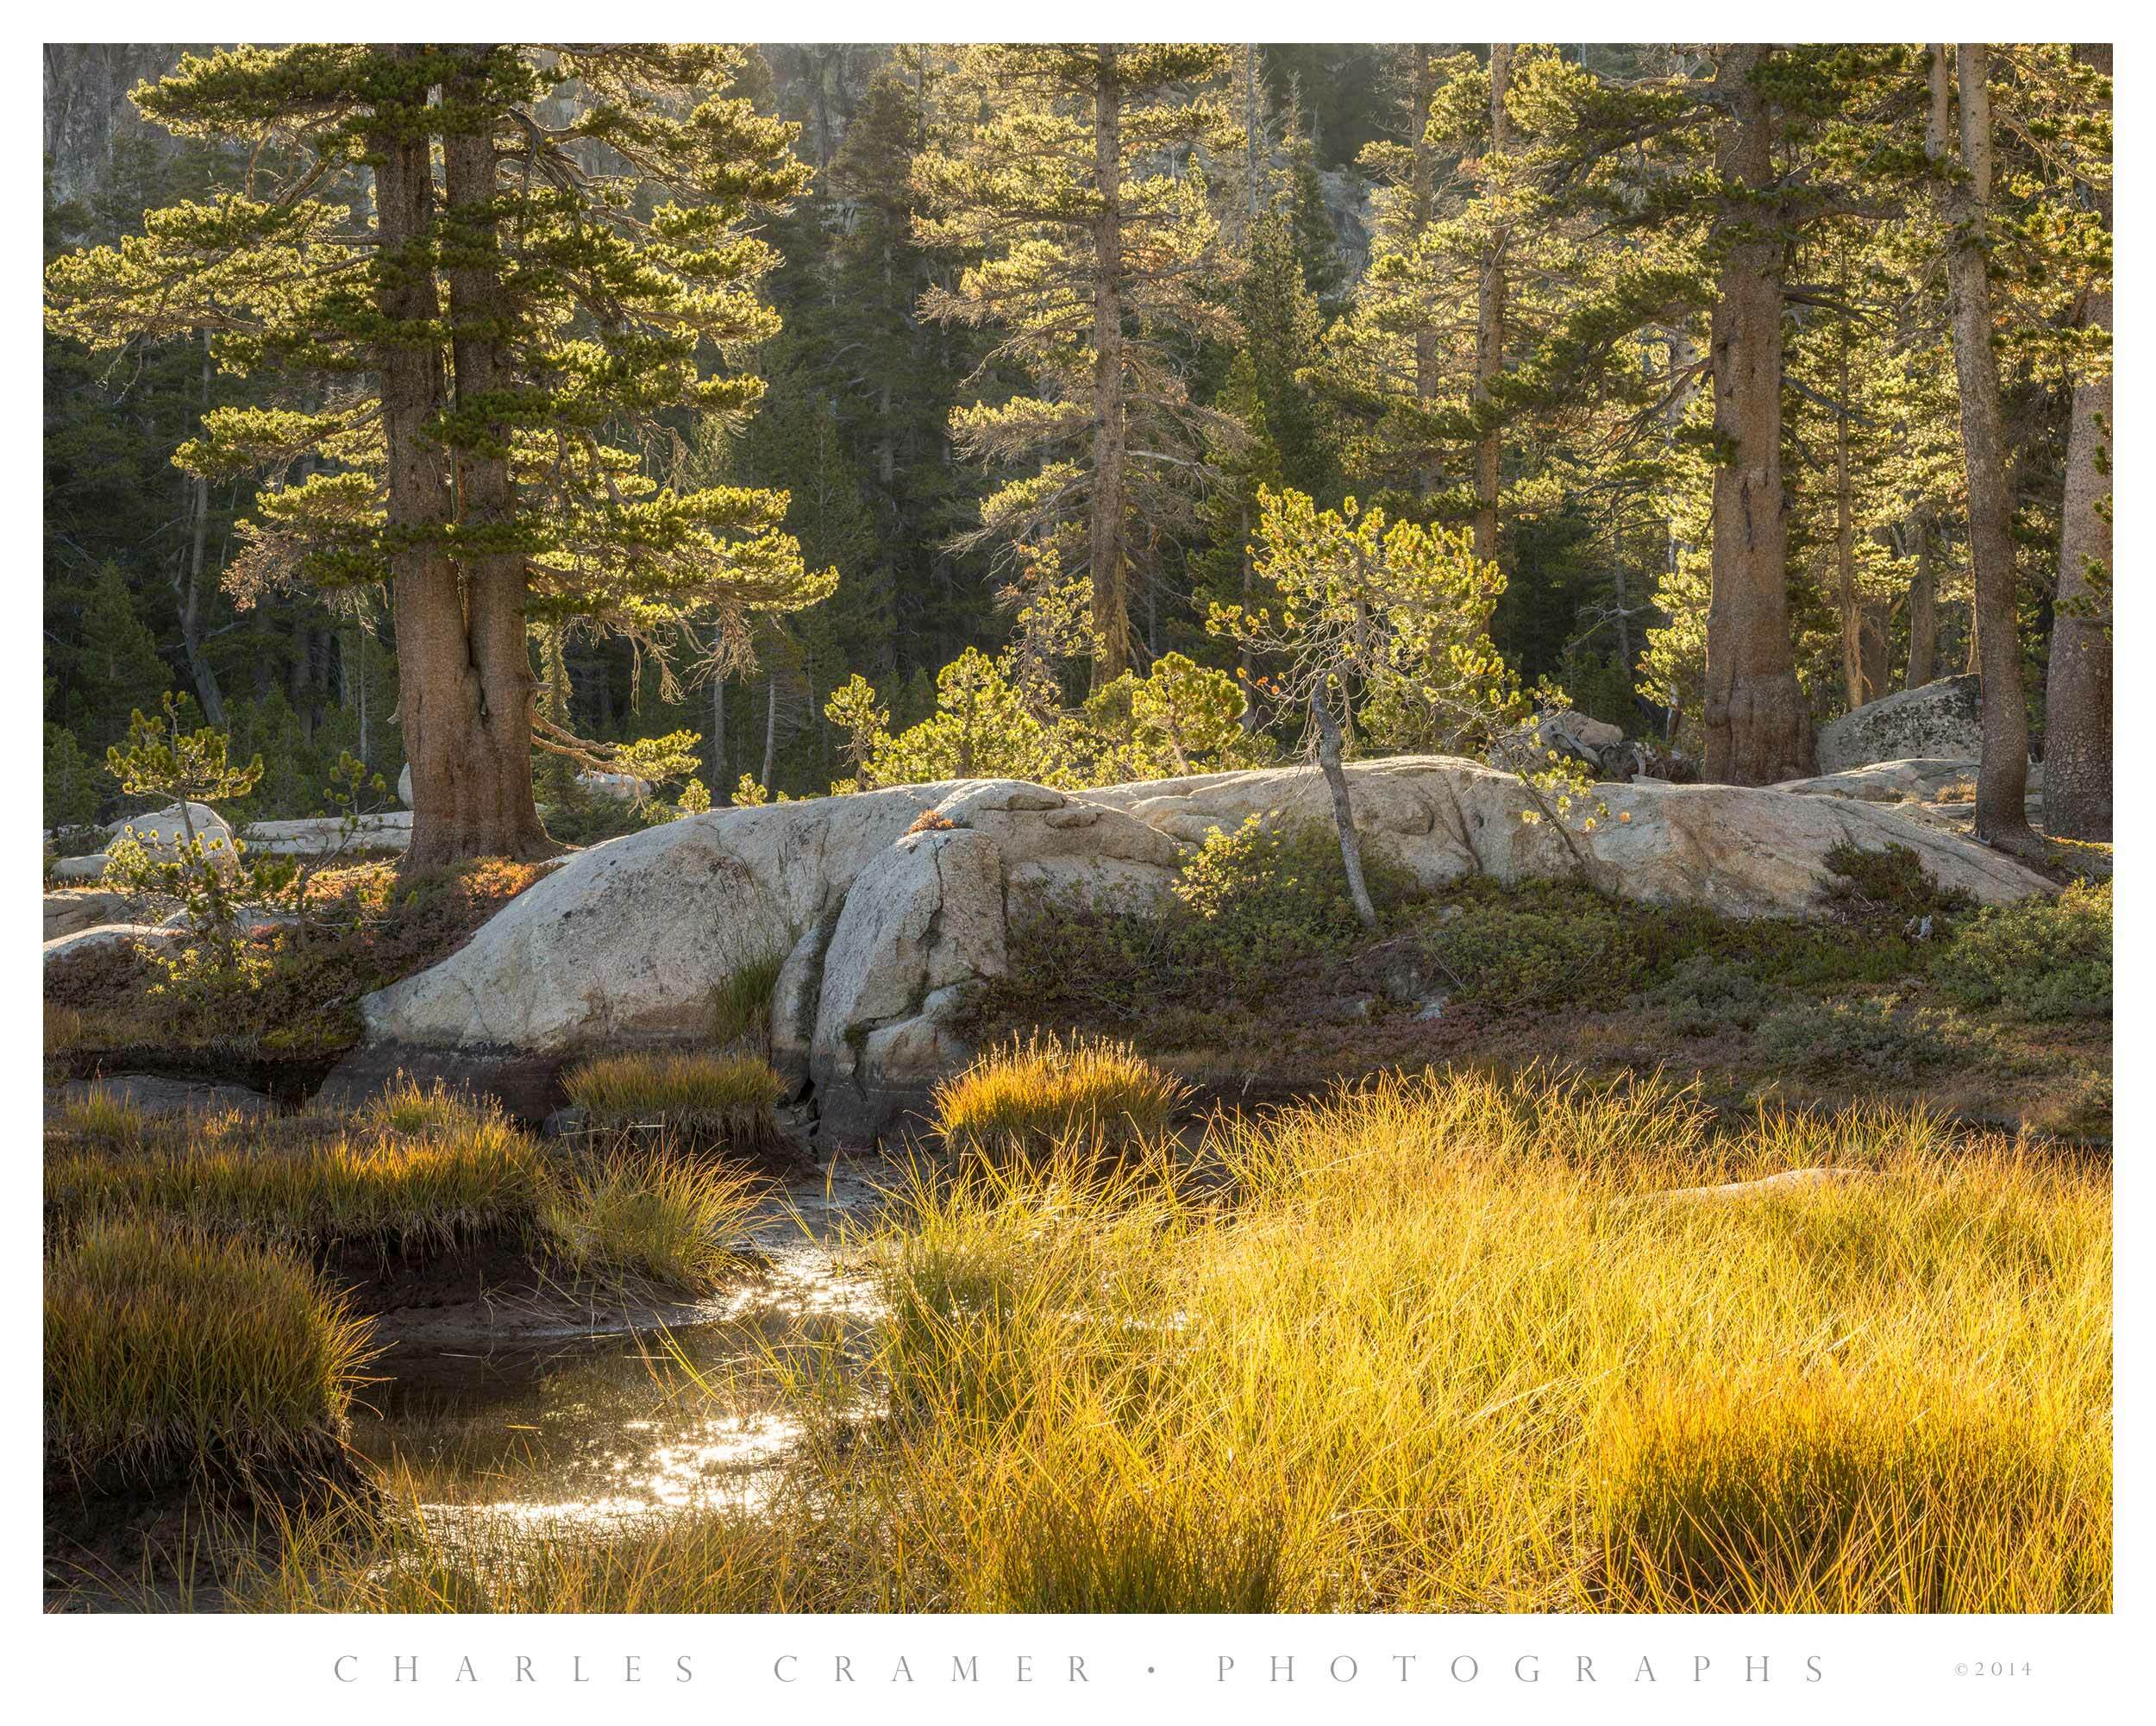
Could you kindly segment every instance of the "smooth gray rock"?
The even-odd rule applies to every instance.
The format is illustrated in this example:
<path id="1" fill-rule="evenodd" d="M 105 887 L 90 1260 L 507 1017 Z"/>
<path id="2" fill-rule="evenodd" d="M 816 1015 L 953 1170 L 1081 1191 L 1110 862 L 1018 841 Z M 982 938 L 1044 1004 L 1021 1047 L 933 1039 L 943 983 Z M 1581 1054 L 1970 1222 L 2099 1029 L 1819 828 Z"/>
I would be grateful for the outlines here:
<path id="1" fill-rule="evenodd" d="M 166 950 L 179 944 L 182 932 L 160 926 L 135 923 L 99 925 L 44 942 L 43 965 L 48 970 L 53 965 L 123 942 Z"/>
<path id="2" fill-rule="evenodd" d="M 44 894 L 44 939 L 48 941 L 99 926 L 122 922 L 136 903 L 128 894 L 95 889 L 47 892 Z"/>
<path id="3" fill-rule="evenodd" d="M 876 1132 L 967 1052 L 957 1028 L 981 990 L 1006 963 L 1008 920 L 1069 895 L 1129 907 L 1158 904 L 1192 844 L 1254 817 L 1331 822 L 1330 798 L 1318 769 L 1296 767 L 1188 777 L 1069 794 L 1013 781 L 964 781 L 707 813 L 620 838 L 580 854 L 512 901 L 453 957 L 362 1002 L 370 1038 L 385 1047 L 559 1060 L 585 1048 L 708 1039 L 712 989 L 730 973 L 781 957 L 771 1006 L 773 1057 L 793 1102 L 812 1096 L 835 1136 Z M 1521 820 L 1536 804 L 1519 779 L 1463 760 L 1424 756 L 1351 763 L 1347 771 L 1363 845 L 1431 888 L 1478 873 L 1507 882 L 1576 876 L 1583 863 L 1611 892 L 1649 902 L 1699 902 L 1735 916 L 1802 915 L 1822 908 L 1834 881 L 1823 859 L 1836 844 L 1909 846 L 1937 878 L 1990 904 L 2049 890 L 2048 882 L 1989 849 L 1855 798 L 1724 786 L 1606 785 L 1594 832 Z"/>
<path id="4" fill-rule="evenodd" d="M 579 853 L 511 902 L 450 960 L 368 997 L 361 1003 L 370 1037 L 434 1046 L 489 1046 L 555 1052 L 602 1043 L 665 1043 L 709 1033 L 712 989 L 731 972 L 786 952 L 828 911 L 835 913 L 858 871 L 939 800 L 940 789 L 906 788 L 830 800 L 714 810 L 617 838 Z"/>
<path id="5" fill-rule="evenodd" d="M 1003 857 L 993 838 L 968 827 L 907 833 L 862 869 L 853 882 L 824 955 L 811 1054 L 811 1072 L 825 1129 L 844 1139 L 870 1137 L 887 1124 L 894 1098 L 919 1092 L 970 1053 L 951 1030 L 981 985 L 1006 970 Z"/>
<path id="6" fill-rule="evenodd" d="M 1612 753 L 1626 742 L 1622 728 L 1570 708 L 1545 715 L 1536 723 L 1535 732 L 1538 746 L 1544 750 L 1554 749 L 1594 770 L 1599 777 L 1610 764 Z"/>
<path id="7" fill-rule="evenodd" d="M 621 773 L 605 773 L 585 770 L 575 775 L 576 782 L 589 794 L 630 803 L 643 801 L 650 798 L 652 788 L 649 782 L 636 775 Z"/>
<path id="8" fill-rule="evenodd" d="M 339 816 L 252 823 L 240 836 L 248 850 L 268 855 L 313 857 L 331 853 L 345 842 L 344 822 Z M 412 817 L 409 810 L 365 814 L 358 818 L 348 849 L 349 852 L 402 851 L 411 844 Z"/>
<path id="9" fill-rule="evenodd" d="M 1807 779 L 1783 782 L 1773 788 L 1799 794 L 1845 796 L 1865 801 L 1893 803 L 1907 800 L 1934 800 L 1942 790 L 1963 781 L 1974 782 L 1980 763 L 1974 758 L 1946 757 L 1922 757 L 1876 762 Z"/>

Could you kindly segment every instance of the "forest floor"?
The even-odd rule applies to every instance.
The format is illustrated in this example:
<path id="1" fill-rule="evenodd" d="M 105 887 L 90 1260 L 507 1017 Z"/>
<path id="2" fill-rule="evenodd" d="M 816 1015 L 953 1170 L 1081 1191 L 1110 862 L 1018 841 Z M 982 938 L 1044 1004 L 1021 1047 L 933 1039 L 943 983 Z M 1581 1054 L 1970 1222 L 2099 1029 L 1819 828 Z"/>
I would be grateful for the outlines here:
<path id="1" fill-rule="evenodd" d="M 1451 1066 L 1499 1071 L 1565 1067 L 1602 1077 L 1658 1072 L 1690 1084 L 1716 1110 L 1737 1114 L 1773 1106 L 1833 1108 L 1883 1097 L 1972 1124 L 2109 1145 L 2113 1106 L 2109 884 L 2072 881 L 2059 897 L 1986 912 L 1940 899 L 1921 874 L 1888 860 L 1856 858 L 1829 913 L 1815 919 L 1731 919 L 1696 907 L 1639 905 L 1573 884 L 1469 882 L 1435 894 L 1395 894 L 1374 938 L 1335 913 L 1312 917 L 1280 906 L 1204 919 L 1141 919 L 1053 907 L 1013 931 L 1013 986 L 990 996 L 976 1032 L 986 1041 L 1021 1040 L 1042 1030 L 1119 1037 L 1222 1104 L 1281 1101 L 1390 1072 Z"/>

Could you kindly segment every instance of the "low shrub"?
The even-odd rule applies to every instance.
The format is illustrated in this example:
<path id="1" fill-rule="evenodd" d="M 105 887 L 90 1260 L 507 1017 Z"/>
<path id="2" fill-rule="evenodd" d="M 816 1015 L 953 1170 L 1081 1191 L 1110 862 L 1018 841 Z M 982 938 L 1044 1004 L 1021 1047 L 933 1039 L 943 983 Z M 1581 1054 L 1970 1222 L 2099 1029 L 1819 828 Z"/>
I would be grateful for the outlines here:
<path id="1" fill-rule="evenodd" d="M 1380 864 L 1382 954 L 1351 915 L 1330 828 L 1311 823 L 1282 834 L 1257 825 L 1213 840 L 1188 864 L 1175 902 L 1163 913 L 1109 910 L 1076 899 L 1039 905 L 1012 921 L 1010 976 L 991 988 L 981 1017 L 990 1026 L 1105 1020 L 1141 1023 L 1148 1047 L 1184 1047 L 1187 1035 L 1156 1035 L 1156 1028 L 1197 1015 L 1291 1010 L 1313 993 L 1377 988 L 1404 1001 L 1442 993 L 1450 1002 L 1500 1010 L 1616 1009 L 1635 995 L 1681 1017 L 1691 1035 L 1731 1021 L 1748 1027 L 1779 1001 L 1854 985 L 1893 984 L 1923 970 L 1929 946 L 1898 906 L 1924 902 L 1921 870 L 1890 860 L 1865 892 L 1841 901 L 1845 919 L 1890 889 L 1901 894 L 1895 914 L 1873 919 L 1858 940 L 1839 922 L 1790 918 L 1731 919 L 1700 905 L 1655 905 L 1619 898 L 1578 882 L 1500 882 L 1477 876 L 1425 896 Z M 1874 854 L 1853 852 L 1855 868 L 1868 871 Z M 1332 883 L 1303 895 L 1310 881 Z"/>
<path id="2" fill-rule="evenodd" d="M 1418 948 L 1443 975 L 1450 998 L 1516 1007 L 1559 1006 L 1615 1007 L 1639 987 L 1654 960 L 1651 946 L 1640 939 L 1641 926 L 1655 920 L 1657 913 L 1575 885 L 1529 881 L 1511 886 L 1477 881 L 1457 889 L 1420 922 L 1414 937 Z"/>
<path id="3" fill-rule="evenodd" d="M 206 990 L 176 985 L 169 969 L 131 944 L 115 944 L 64 960 L 45 974 L 46 1001 L 79 1013 L 69 1046 L 233 1050 L 311 1059 L 350 1046 L 362 1033 L 357 1002 L 365 995 L 448 958 L 512 898 L 542 877 L 549 866 L 486 859 L 405 880 L 386 862 L 318 870 L 310 880 L 305 924 L 243 924 L 221 975 L 231 986 Z"/>
<path id="4" fill-rule="evenodd" d="M 1336 835 L 1328 825 L 1314 822 L 1281 824 L 1254 816 L 1232 834 L 1216 828 L 1183 865 L 1169 903 L 1161 911 L 1118 910 L 1076 895 L 1035 904 L 1012 919 L 1008 975 L 988 990 L 981 1012 L 986 1022 L 1038 1022 L 1062 1015 L 1131 1020 L 1155 1016 L 1164 1006 L 1195 1001 L 1260 1007 L 1346 962 L 1369 938 L 1353 912 Z M 1382 918 L 1395 919 L 1413 892 L 1413 878 L 1380 856 L 1365 853 L 1366 881 Z"/>
<path id="5" fill-rule="evenodd" d="M 1927 1070 L 1946 1065 L 1964 1058 L 1963 1042 L 1949 1016 L 1924 1009 L 1900 1010 L 1897 998 L 1890 995 L 1806 1002 L 1772 1014 L 1760 1022 L 1754 1042 L 1758 1052 L 1767 1062 L 1814 1078 L 1859 1071 L 1886 1079 L 1911 1082 Z"/>
<path id="6" fill-rule="evenodd" d="M 278 1248 L 216 1239 L 139 1221 L 98 1223 L 47 1250 L 44 1275 L 45 1455 L 48 1478 L 65 1478 L 78 1490 L 154 1490 L 190 1483 L 235 1484 L 275 1492 L 352 1480 L 354 1473 L 344 1445 L 348 1403 L 368 1353 L 367 1327 L 301 1260 Z"/>
<path id="7" fill-rule="evenodd" d="M 1174 892 L 1185 913 L 1176 945 L 1177 963 L 1246 990 L 1278 989 L 1313 961 L 1339 956 L 1369 938 L 1354 910 L 1336 832 L 1326 824 L 1310 821 L 1281 824 L 1252 815 L 1236 832 L 1213 829 L 1183 867 Z M 1382 918 L 1413 891 L 1412 877 L 1367 849 L 1363 858 L 1366 883 Z"/>
<path id="8" fill-rule="evenodd" d="M 1932 960 L 1931 975 L 1943 993 L 1964 1007 L 1998 1007 L 2034 1020 L 2109 1018 L 2112 1012 L 2113 981 L 2112 884 L 2071 884 L 2055 897 L 2035 897 L 2010 905 L 1987 907 L 1956 933 Z"/>
<path id="9" fill-rule="evenodd" d="M 623 1153 L 572 1171 L 549 1189 L 541 1206 L 541 1226 L 553 1257 L 574 1272 L 602 1280 L 643 1278 L 689 1295 L 706 1291 L 736 1262 L 741 1225 L 757 1201 L 761 1183 L 749 1176 L 693 1160 L 649 1153 Z"/>
<path id="10" fill-rule="evenodd" d="M 1924 868 L 1918 854 L 1909 846 L 1890 843 L 1879 849 L 1868 849 L 1844 841 L 1829 849 L 1824 860 L 1835 878 L 1830 897 L 1846 919 L 1921 925 L 1927 918 L 1936 924 L 1972 911 L 1976 901 L 1964 888 L 1941 887 Z"/>
<path id="11" fill-rule="evenodd" d="M 1765 982 L 1751 969 L 1733 961 L 1697 952 L 1683 961 L 1667 978 L 1645 993 L 1646 1003 L 1661 1010 L 1672 1029 L 1681 1035 L 1706 1037 L 1729 1029 L 1751 1030 L 1787 997 L 1787 991 Z"/>
<path id="12" fill-rule="evenodd" d="M 990 1051 L 961 1075 L 937 1084 L 932 1096 L 933 1125 L 947 1146 L 956 1152 L 987 1157 L 1050 1153 L 1065 1148 L 1107 1155 L 1158 1140 L 1187 1093 L 1185 1086 L 1139 1056 L 1129 1044 L 1093 1039 L 1037 1036 Z"/>
<path id="13" fill-rule="evenodd" d="M 1154 1018 L 1164 1005 L 1185 998 L 1192 980 L 1179 959 L 1184 950 L 1184 921 L 1178 914 L 1109 908 L 1081 894 L 1051 898 L 1018 912 L 1009 921 L 1006 973 L 991 982 L 980 1009 L 985 1022 L 1030 1023 L 1062 1015 L 1129 1020 Z"/>

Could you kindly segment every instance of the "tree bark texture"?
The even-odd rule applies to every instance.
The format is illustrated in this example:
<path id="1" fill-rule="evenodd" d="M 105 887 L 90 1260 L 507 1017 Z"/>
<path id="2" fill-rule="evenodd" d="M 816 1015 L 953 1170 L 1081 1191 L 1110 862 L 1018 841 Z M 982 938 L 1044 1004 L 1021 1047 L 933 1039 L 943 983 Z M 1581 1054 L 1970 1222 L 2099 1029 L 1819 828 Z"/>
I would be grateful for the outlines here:
<path id="1" fill-rule="evenodd" d="M 1739 44 L 1723 49 L 1715 80 L 1730 110 L 1716 163 L 1724 179 L 1755 196 L 1731 205 L 1716 224 L 1722 258 L 1709 342 L 1719 459 L 1714 479 L 1711 581 L 1706 662 L 1706 780 L 1757 786 L 1811 775 L 1816 755 L 1810 717 L 1795 668 L 1787 592 L 1787 525 L 1781 455 L 1781 279 L 1785 239 L 1763 204 L 1772 184 L 1773 115 L 1752 79 L 1763 52 L 1758 45 Z"/>
<path id="2" fill-rule="evenodd" d="M 428 434 L 444 402 L 444 379 L 437 332 L 441 310 L 429 248 L 434 223 L 429 135 L 418 112 L 390 110 L 373 140 L 380 265 L 376 298 L 385 324 L 378 361 L 386 448 L 387 524 L 392 541 L 393 613 L 400 679 L 399 716 L 413 781 L 414 834 L 404 867 L 423 869 L 460 860 L 455 827 L 454 756 L 460 745 L 458 721 L 447 696 L 461 686 L 467 658 L 461 584 L 442 541 L 450 517 L 450 484 L 445 453 Z"/>
<path id="3" fill-rule="evenodd" d="M 1326 679 L 1320 678 L 1312 689 L 1308 708 L 1318 733 L 1319 764 L 1328 787 L 1350 893 L 1358 919 L 1366 929 L 1376 930 L 1378 919 L 1365 882 L 1358 835 L 1354 824 L 1350 791 L 1342 766 L 1342 737 L 1338 725 L 1329 709 Z"/>
<path id="4" fill-rule="evenodd" d="M 516 502 L 509 464 L 507 429 L 494 415 L 509 380 L 504 353 L 511 314 L 499 288 L 503 262 L 495 215 L 496 156 L 490 113 L 473 110 L 485 101 L 476 79 L 448 92 L 457 119 L 443 143 L 447 217 L 444 229 L 457 438 L 454 491 L 462 594 L 462 625 L 444 652 L 463 658 L 453 681 L 423 684 L 448 699 L 430 718 L 425 744 L 411 750 L 415 797 L 411 867 L 425 868 L 486 855 L 530 861 L 557 851 L 537 816 L 532 783 L 532 721 L 538 680 L 531 668 L 526 618 L 527 558 L 517 538 Z"/>
<path id="5" fill-rule="evenodd" d="M 2005 438 L 1996 362 L 1987 261 L 1982 242 L 1990 190 L 1987 44 L 1957 44 L 1954 66 L 1959 96 L 1959 171 L 1943 182 L 1954 352 L 1967 482 L 1969 527 L 1983 712 L 1976 822 L 1978 837 L 2011 849 L 2027 849 L 2035 843 L 2025 817 L 2028 737 L 2021 670 Z M 1948 84 L 1943 44 L 1933 44 L 1927 148 L 1942 167 L 1951 165 L 1947 146 Z"/>
<path id="6" fill-rule="evenodd" d="M 2046 829 L 2056 836 L 2110 842 L 2113 833 L 2112 609 L 2106 586 L 2112 564 L 2112 380 L 2108 359 L 2076 384 L 2071 409 L 2054 625 L 2046 695 L 2044 810 Z M 2112 331 L 2112 296 L 2108 287 L 2087 296 L 2078 313 L 2084 331 Z M 2107 75 L 2111 72 L 2112 47 L 2103 44 L 2078 47 L 2078 56 Z M 2112 226 L 2111 195 L 2108 186 L 2096 198 L 2105 229 Z"/>
<path id="7" fill-rule="evenodd" d="M 490 416 L 507 380 L 501 357 L 508 315 L 501 302 L 499 239 L 491 205 L 497 178 L 491 120 L 466 110 L 443 141 L 447 223 L 436 221 L 429 139 L 416 113 L 389 132 L 377 181 L 386 269 L 381 299 L 387 317 L 427 334 L 385 345 L 384 417 L 389 439 L 392 529 L 424 535 L 398 555 L 396 615 L 404 735 L 413 783 L 413 837 L 403 867 L 422 871 L 491 855 L 530 861 L 556 851 L 536 813 L 531 771 L 531 726 L 536 685 L 528 650 L 524 553 L 514 543 L 516 514 L 505 428 Z M 432 332 L 442 310 L 432 272 L 437 246 L 446 258 L 460 452 L 454 473 L 429 424 L 446 399 L 439 345 Z M 442 528 L 453 521 L 462 554 L 454 559 L 442 544 Z"/>

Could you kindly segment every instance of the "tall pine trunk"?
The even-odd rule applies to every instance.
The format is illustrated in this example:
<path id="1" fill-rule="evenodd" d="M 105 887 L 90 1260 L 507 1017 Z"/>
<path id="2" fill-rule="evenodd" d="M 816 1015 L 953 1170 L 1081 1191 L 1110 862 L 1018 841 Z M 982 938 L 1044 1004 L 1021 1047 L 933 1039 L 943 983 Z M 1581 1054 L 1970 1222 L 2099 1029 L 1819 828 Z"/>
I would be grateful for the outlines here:
<path id="1" fill-rule="evenodd" d="M 1482 260 L 1478 288 L 1478 320 L 1473 399 L 1478 409 L 1489 412 L 1493 385 L 1501 373 L 1506 336 L 1507 296 L 1506 258 L 1510 229 L 1501 225 L 1492 235 Z M 1482 428 L 1476 451 L 1476 511 L 1474 522 L 1475 554 L 1482 562 L 1497 562 L 1502 433 L 1494 422 Z M 1512 44 L 1494 42 L 1489 48 L 1491 153 L 1501 157 L 1510 147 L 1510 131 L 1506 101 L 1511 75 Z"/>
<path id="2" fill-rule="evenodd" d="M 2054 625 L 2046 698 L 2044 808 L 2046 829 L 2055 836 L 2109 842 L 2113 837 L 2112 670 L 2111 613 L 2108 584 L 2112 562 L 2111 474 L 2113 390 L 2108 355 L 2097 374 L 2077 381 L 2071 410 Z M 2086 297 L 2078 320 L 2084 332 L 2112 331 L 2112 297 L 2109 289 Z M 2078 47 L 2078 56 L 2108 75 L 2113 60 L 2109 44 Z M 2096 199 L 2105 230 L 2111 229 L 2111 193 L 2107 185 Z"/>
<path id="3" fill-rule="evenodd" d="M 1722 258 L 1710 333 L 1715 435 L 1722 454 L 1714 477 L 1711 583 L 1706 658 L 1706 777 L 1708 781 L 1756 785 L 1810 775 L 1816 755 L 1810 718 L 1795 670 L 1786 571 L 1787 527 L 1781 455 L 1783 235 L 1758 204 L 1748 198 L 1729 206 L 1716 224 Z M 1715 80 L 1730 111 L 1716 165 L 1724 179 L 1752 194 L 1766 194 L 1773 185 L 1773 119 L 1764 97 L 1752 80 L 1763 52 L 1758 44 L 1737 44 L 1723 49 Z"/>
<path id="4" fill-rule="evenodd" d="M 454 709 L 467 668 L 463 599 L 457 573 L 443 545 L 451 512 L 447 457 L 425 434 L 443 405 L 444 386 L 438 336 L 441 308 L 429 250 L 433 225 L 430 140 L 421 104 L 377 107 L 383 125 L 372 139 L 380 257 L 376 300 L 385 324 L 378 360 L 386 455 L 386 524 L 392 537 L 393 617 L 399 672 L 399 718 L 413 781 L 414 835 L 404 866 L 419 869 L 458 860 L 454 764 L 461 726 Z"/>
<path id="5" fill-rule="evenodd" d="M 1095 651 L 1092 687 L 1100 690 L 1131 667 L 1125 549 L 1124 541 L 1125 442 L 1121 286 L 1123 271 L 1120 188 L 1120 92 L 1115 44 L 1100 44 L 1095 94 L 1095 173 L 1101 207 L 1096 222 L 1094 338 L 1096 355 L 1094 410 L 1094 460 L 1089 537 Z"/>
<path id="6" fill-rule="evenodd" d="M 1986 44 L 1957 45 L 1961 156 L 1958 172 L 1942 179 L 1943 212 L 1947 219 L 1952 332 L 1966 475 L 1976 633 L 1982 696 L 1982 743 L 1975 820 L 1978 837 L 2009 849 L 2028 850 L 2037 844 L 2025 817 L 2028 737 L 2021 669 L 2005 442 L 1997 373 L 1992 346 L 1992 319 L 1984 231 L 1990 190 L 1990 136 Z M 1927 151 L 1943 172 L 1952 166 L 1948 147 L 1949 92 L 1945 44 L 1934 43 L 1932 51 Z"/>
<path id="7" fill-rule="evenodd" d="M 517 505 L 508 455 L 508 430 L 497 417 L 498 398 L 511 386 L 504 353 L 510 315 L 502 295 L 500 235 L 492 205 L 498 181 L 492 106 L 476 75 L 450 85 L 443 149 L 454 405 L 456 420 L 455 491 L 458 537 L 473 548 L 461 555 L 463 618 L 447 642 L 431 643 L 432 666 L 446 676 L 423 685 L 436 702 L 412 744 L 414 833 L 407 866 L 429 869 L 479 856 L 532 860 L 556 852 L 536 813 L 532 772 L 532 723 L 538 681 L 531 668 L 526 622 L 527 555 L 516 542 Z"/>

